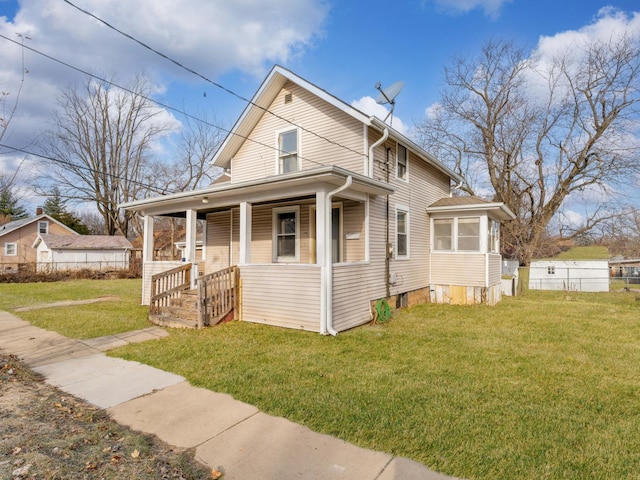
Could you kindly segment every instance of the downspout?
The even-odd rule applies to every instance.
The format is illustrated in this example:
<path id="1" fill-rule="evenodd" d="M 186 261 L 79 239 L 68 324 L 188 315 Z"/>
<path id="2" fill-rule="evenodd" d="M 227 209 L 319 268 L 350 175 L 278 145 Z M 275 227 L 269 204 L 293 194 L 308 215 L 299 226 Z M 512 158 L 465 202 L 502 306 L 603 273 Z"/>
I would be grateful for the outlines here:
<path id="1" fill-rule="evenodd" d="M 391 256 L 390 239 L 389 206 L 389 193 L 386 197 L 385 231 L 385 279 L 386 297 L 388 298 L 391 296 L 390 291 L 390 262 Z M 390 180 L 390 175 L 389 154 L 391 149 L 387 147 L 385 160 L 386 162 L 386 183 L 389 184 Z"/>
<path id="2" fill-rule="evenodd" d="M 386 141 L 389 135 L 389 132 L 387 128 L 384 128 L 382 137 L 369 147 L 369 153 L 369 177 L 373 178 L 373 174 L 374 170 L 373 168 L 374 162 L 374 149 L 381 144 Z"/>
<path id="3" fill-rule="evenodd" d="M 353 180 L 352 176 L 348 176 L 346 180 L 345 184 L 326 194 L 325 201 L 325 219 L 324 217 L 325 226 L 324 230 L 325 236 L 324 249 L 325 247 L 324 258 L 324 264 L 322 268 L 322 282 L 321 286 L 325 305 L 325 314 L 321 318 L 321 333 L 328 333 L 335 337 L 338 333 L 333 327 L 332 311 L 333 291 L 333 260 L 331 252 L 331 248 L 332 234 L 331 230 L 332 208 L 332 198 L 337 194 L 349 188 L 352 184 Z"/>

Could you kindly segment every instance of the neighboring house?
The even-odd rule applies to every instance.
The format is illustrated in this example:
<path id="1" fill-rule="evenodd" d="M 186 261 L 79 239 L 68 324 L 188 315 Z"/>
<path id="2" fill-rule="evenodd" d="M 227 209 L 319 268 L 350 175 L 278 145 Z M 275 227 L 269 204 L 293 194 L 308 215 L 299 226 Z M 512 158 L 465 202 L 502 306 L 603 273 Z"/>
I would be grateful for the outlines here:
<path id="1" fill-rule="evenodd" d="M 640 283 L 640 258 L 627 259 L 618 257 L 610 260 L 609 264 L 611 276 L 634 281 L 631 282 L 635 284 Z"/>
<path id="2" fill-rule="evenodd" d="M 592 292 L 609 292 L 610 275 L 608 255 L 606 248 L 602 248 L 601 258 L 582 258 L 581 251 L 586 250 L 579 247 L 575 247 L 555 258 L 532 260 L 530 264 L 529 281 L 529 289 L 544 290 L 558 290 Z"/>
<path id="3" fill-rule="evenodd" d="M 0 266 L 3 272 L 8 272 L 17 271 L 20 265 L 31 264 L 35 264 L 37 258 L 36 253 L 32 246 L 39 234 L 53 234 L 63 236 L 78 236 L 79 234 L 67 226 L 47 215 L 42 213 L 39 208 L 35 217 L 10 222 L 0 226 Z"/>
<path id="4" fill-rule="evenodd" d="M 237 265 L 241 292 L 237 316 L 242 320 L 333 334 L 370 321 L 375 307 L 381 298 L 401 306 L 426 301 L 454 303 L 496 303 L 501 297 L 499 239 L 500 221 L 515 218 L 505 205 L 470 197 L 451 197 L 452 186 L 464 180 L 399 132 L 377 118 L 370 117 L 278 65 L 269 74 L 215 155 L 214 165 L 226 169 L 229 181 L 217 182 L 204 189 L 135 201 L 120 206 L 144 215 L 143 280 L 143 304 L 148 304 L 162 294 L 151 277 L 181 264 L 174 262 L 153 262 L 153 216 L 186 217 L 186 269 L 196 264 L 196 220 L 207 220 L 204 235 L 205 275 Z M 191 284 L 206 281 L 191 274 Z M 162 308 L 153 302 L 152 310 Z"/>
<path id="5" fill-rule="evenodd" d="M 94 270 L 117 269 L 129 269 L 129 258 L 132 245 L 126 238 L 118 236 L 94 235 L 81 235 L 73 236 L 42 234 L 37 237 L 32 246 L 37 253 L 37 271 L 96 269 Z"/>

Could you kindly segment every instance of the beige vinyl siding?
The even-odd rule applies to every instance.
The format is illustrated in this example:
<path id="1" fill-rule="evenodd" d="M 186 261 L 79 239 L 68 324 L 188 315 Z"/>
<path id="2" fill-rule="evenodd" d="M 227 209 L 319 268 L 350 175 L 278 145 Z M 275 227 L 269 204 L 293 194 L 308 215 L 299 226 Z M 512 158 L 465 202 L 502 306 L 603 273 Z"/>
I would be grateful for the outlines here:
<path id="1" fill-rule="evenodd" d="M 152 262 L 146 262 L 143 264 L 142 283 L 142 305 L 149 305 L 150 303 L 151 296 L 152 276 L 172 269 L 176 267 L 184 265 L 184 263 L 180 261 L 156 261 Z"/>
<path id="2" fill-rule="evenodd" d="M 300 132 L 298 149 L 302 157 L 302 169 L 309 169 L 324 165 L 337 165 L 351 170 L 357 173 L 364 173 L 365 158 L 363 154 L 362 124 L 349 115 L 294 84 L 288 82 L 268 109 L 275 114 L 265 113 L 236 155 L 232 162 L 232 182 L 235 183 L 272 176 L 276 173 L 276 132 L 297 127 L 275 115 L 304 127 Z M 293 95 L 292 103 L 284 104 L 284 96 L 287 92 Z M 330 139 L 333 143 L 324 140 L 318 136 Z M 354 151 L 343 148 L 339 145 L 345 146 Z"/>
<path id="3" fill-rule="evenodd" d="M 497 284 L 501 284 L 502 263 L 502 259 L 501 255 L 497 254 L 488 254 L 489 268 L 489 282 L 488 286 L 492 286 Z"/>
<path id="4" fill-rule="evenodd" d="M 366 257 L 365 207 L 363 203 L 347 200 L 342 201 L 343 215 L 343 261 L 348 262 L 363 261 Z"/>
<path id="5" fill-rule="evenodd" d="M 450 179 L 410 151 L 408 155 L 408 181 L 396 179 L 396 154 L 397 142 L 388 139 L 381 147 L 376 149 L 374 167 L 374 178 L 386 181 L 385 165 L 387 161 L 386 153 L 389 148 L 389 181 L 396 188 L 396 192 L 390 196 L 389 215 L 389 240 L 394 249 L 394 256 L 390 263 L 390 274 L 395 274 L 396 284 L 391 286 L 390 293 L 393 295 L 426 287 L 429 283 L 429 219 L 425 209 L 435 201 L 449 195 Z M 409 213 L 409 259 L 396 259 L 396 207 L 401 207 Z M 379 258 L 382 263 L 382 270 L 377 273 L 384 284 L 384 270 L 385 214 L 384 199 L 380 202 L 376 202 L 378 210 L 371 212 L 371 218 L 376 224 L 380 237 L 375 246 L 380 252 Z M 370 132 L 370 141 L 374 142 L 380 136 L 375 132 Z M 372 256 L 374 246 L 372 237 Z"/>
<path id="6" fill-rule="evenodd" d="M 205 273 L 209 274 L 228 267 L 231 265 L 230 251 L 231 245 L 230 227 L 231 221 L 231 211 L 225 211 L 207 215 L 207 245 L 206 252 Z"/>
<path id="7" fill-rule="evenodd" d="M 486 277 L 485 274 L 485 254 L 477 253 L 433 253 L 431 256 L 432 269 L 431 274 L 431 283 L 438 285 L 479 286 L 485 286 Z"/>
<path id="8" fill-rule="evenodd" d="M 309 250 L 309 202 L 305 203 L 283 203 L 255 206 L 252 209 L 252 233 L 251 256 L 251 263 L 271 263 L 273 260 L 273 209 L 281 207 L 292 207 L 299 206 L 299 242 L 300 254 L 299 263 L 309 263 L 310 259 Z"/>
<path id="9" fill-rule="evenodd" d="M 242 320 L 290 328 L 301 329 L 320 332 L 320 267 L 313 265 L 289 265 L 274 264 L 270 265 L 248 265 L 239 267 L 242 285 L 241 312 Z M 295 286 L 295 294 L 292 294 L 292 286 Z"/>
<path id="10" fill-rule="evenodd" d="M 365 323 L 370 321 L 370 307 L 371 291 L 367 282 L 365 281 L 370 265 L 363 263 L 362 264 L 340 265 L 333 266 L 333 328 L 338 331 L 342 331 Z"/>

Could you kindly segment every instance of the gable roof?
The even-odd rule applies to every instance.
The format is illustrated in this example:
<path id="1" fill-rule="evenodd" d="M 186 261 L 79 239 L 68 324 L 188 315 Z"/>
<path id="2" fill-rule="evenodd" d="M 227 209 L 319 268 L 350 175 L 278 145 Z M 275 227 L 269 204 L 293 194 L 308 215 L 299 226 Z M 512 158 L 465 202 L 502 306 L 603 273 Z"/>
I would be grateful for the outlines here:
<path id="1" fill-rule="evenodd" d="M 46 220 L 57 224 L 71 233 L 75 235 L 79 235 L 77 232 L 55 219 L 46 214 L 42 214 L 35 217 L 28 218 L 12 221 L 0 226 L 0 237 L 37 221 Z"/>
<path id="2" fill-rule="evenodd" d="M 373 127 L 382 132 L 387 129 L 390 137 L 406 146 L 419 157 L 459 183 L 463 181 L 462 177 L 447 167 L 411 140 L 375 116 L 369 116 L 308 81 L 279 65 L 275 65 L 265 79 L 240 116 L 214 156 L 212 164 L 227 169 L 231 160 L 236 154 L 284 86 L 289 81 L 296 84 L 367 126 Z"/>
<path id="3" fill-rule="evenodd" d="M 485 210 L 492 213 L 501 220 L 511 220 L 516 218 L 516 215 L 505 205 L 501 202 L 491 202 L 475 196 L 460 196 L 456 197 L 447 197 L 440 199 L 432 204 L 426 209 L 428 213 L 457 213 L 475 210 Z"/>
<path id="4" fill-rule="evenodd" d="M 127 250 L 133 248 L 132 244 L 124 237 L 118 236 L 96 235 L 78 235 L 74 236 L 47 234 L 40 234 L 36 239 L 32 247 L 36 248 L 42 241 L 49 249 L 64 250 Z"/>

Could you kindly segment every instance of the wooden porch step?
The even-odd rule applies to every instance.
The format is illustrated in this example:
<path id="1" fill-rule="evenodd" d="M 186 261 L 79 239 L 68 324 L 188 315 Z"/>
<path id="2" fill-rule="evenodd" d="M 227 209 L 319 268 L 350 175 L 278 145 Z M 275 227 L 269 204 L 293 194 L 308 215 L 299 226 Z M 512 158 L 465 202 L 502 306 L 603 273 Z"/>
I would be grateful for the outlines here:
<path id="1" fill-rule="evenodd" d="M 187 320 L 179 318 L 174 317 L 166 314 L 161 313 L 159 314 L 150 314 L 149 317 L 150 322 L 154 324 L 159 326 L 172 328 L 193 329 L 197 329 L 197 321 Z"/>
<path id="2" fill-rule="evenodd" d="M 183 319 L 183 320 L 192 321 L 197 323 L 198 319 L 198 313 L 197 308 L 193 308 L 186 306 L 187 307 L 171 305 L 173 306 L 161 307 L 160 309 L 160 313 L 163 314 Z"/>

